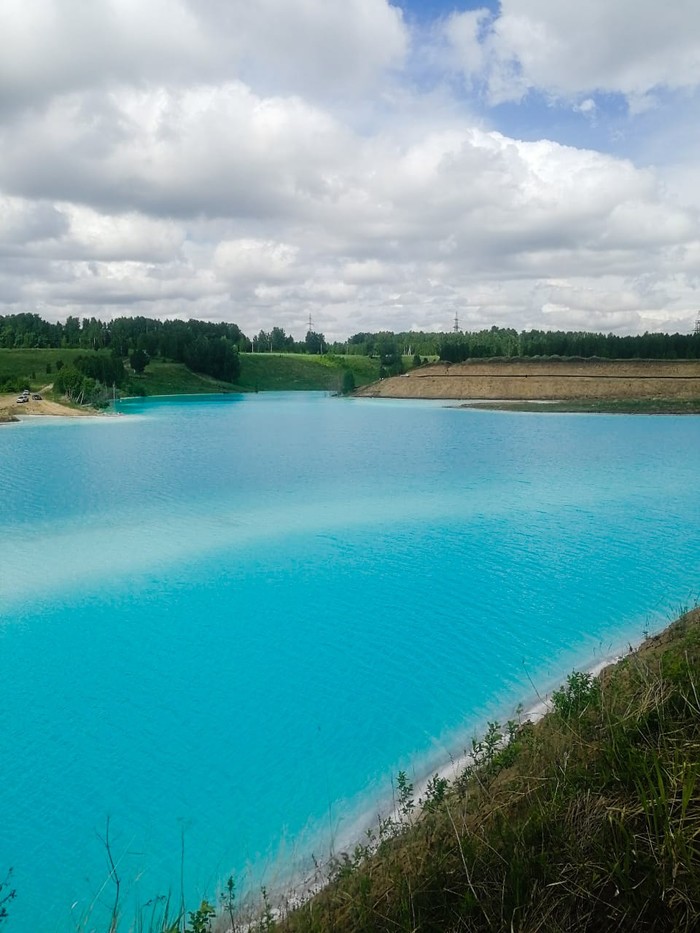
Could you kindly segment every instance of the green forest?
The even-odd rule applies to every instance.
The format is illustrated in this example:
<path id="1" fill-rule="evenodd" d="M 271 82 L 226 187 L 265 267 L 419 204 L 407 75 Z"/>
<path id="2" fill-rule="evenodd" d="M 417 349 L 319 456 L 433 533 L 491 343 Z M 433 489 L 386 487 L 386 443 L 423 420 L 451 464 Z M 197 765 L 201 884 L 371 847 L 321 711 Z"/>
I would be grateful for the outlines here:
<path id="1" fill-rule="evenodd" d="M 106 322 L 93 317 L 81 319 L 70 316 L 63 322 L 47 322 L 34 312 L 0 316 L 0 348 L 29 348 L 114 349 L 122 358 L 139 349 L 152 357 L 183 362 L 195 371 L 207 372 L 215 378 L 237 375 L 229 353 L 263 353 L 338 354 L 377 357 L 414 356 L 435 357 L 454 362 L 470 358 L 552 356 L 599 357 L 603 358 L 700 359 L 700 332 L 689 334 L 645 333 L 641 335 L 622 335 L 579 331 L 521 331 L 499 327 L 470 332 L 431 333 L 422 331 L 390 332 L 359 332 L 342 341 L 327 341 L 324 334 L 309 330 L 303 341 L 297 341 L 278 326 L 248 338 L 236 323 L 174 320 L 164 321 L 143 317 L 122 317 Z"/>

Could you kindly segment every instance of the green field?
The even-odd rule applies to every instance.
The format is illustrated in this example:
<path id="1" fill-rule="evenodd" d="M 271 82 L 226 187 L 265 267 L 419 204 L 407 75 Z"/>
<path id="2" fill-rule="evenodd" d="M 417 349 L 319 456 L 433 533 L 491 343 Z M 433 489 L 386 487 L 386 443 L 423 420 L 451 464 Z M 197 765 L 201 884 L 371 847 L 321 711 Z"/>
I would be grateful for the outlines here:
<path id="1" fill-rule="evenodd" d="M 379 377 L 379 364 L 377 360 L 361 356 L 310 355 L 300 354 L 251 354 L 241 354 L 241 374 L 238 384 L 248 391 L 293 390 L 316 390 L 339 391 L 345 370 L 351 371 L 358 386 L 374 381 Z"/>
<path id="2" fill-rule="evenodd" d="M 238 391 L 234 385 L 194 373 L 181 363 L 154 360 L 149 363 L 143 375 L 131 375 L 120 393 L 124 395 L 144 395 L 148 396 L 161 395 L 198 394 Z"/>
<path id="3" fill-rule="evenodd" d="M 241 377 L 235 385 L 194 373 L 183 364 L 159 360 L 151 360 L 142 376 L 131 375 L 121 394 L 156 395 L 185 394 L 239 391 L 303 390 L 340 391 L 344 371 L 351 371 L 358 386 L 376 380 L 379 374 L 379 361 L 360 356 L 349 356 L 286 354 L 241 354 Z M 67 366 L 75 357 L 91 353 L 84 349 L 0 349 L 0 384 L 9 380 L 25 383 L 33 390 L 49 384 L 56 372 L 56 363 L 60 360 Z"/>
<path id="4" fill-rule="evenodd" d="M 378 378 L 378 361 L 358 356 L 339 357 L 292 354 L 241 354 L 241 376 L 235 385 L 193 373 L 182 364 L 156 360 L 149 363 L 142 376 L 132 376 L 124 390 L 124 394 L 160 395 L 242 391 L 248 392 L 301 390 L 340 391 L 343 373 L 348 369 L 352 372 L 358 386 Z"/>
<path id="5" fill-rule="evenodd" d="M 51 382 L 56 371 L 56 362 L 60 360 L 66 365 L 70 364 L 75 357 L 85 355 L 91 351 L 80 349 L 62 349 L 0 349 L 0 384 L 9 380 L 20 380 L 26 383 L 31 389 L 37 389 Z M 46 372 L 49 366 L 51 371 Z"/>

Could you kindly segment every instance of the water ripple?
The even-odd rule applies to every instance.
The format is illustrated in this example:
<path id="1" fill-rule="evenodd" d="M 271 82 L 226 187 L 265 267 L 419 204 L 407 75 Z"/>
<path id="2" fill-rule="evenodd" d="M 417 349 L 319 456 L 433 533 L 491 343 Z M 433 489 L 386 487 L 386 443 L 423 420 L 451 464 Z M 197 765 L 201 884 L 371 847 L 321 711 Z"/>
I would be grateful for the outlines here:
<path id="1" fill-rule="evenodd" d="M 467 745 L 473 729 L 554 683 L 572 666 L 611 653 L 646 628 L 655 628 L 700 586 L 700 500 L 695 481 L 700 419 L 558 418 L 449 410 L 438 406 L 350 404 L 307 395 L 230 401 L 133 403 L 149 416 L 48 430 L 37 426 L 0 433 L 0 531 L 6 543 L 0 585 L 3 729 L 0 738 L 2 812 L 6 815 L 0 864 L 13 864 L 21 896 L 13 907 L 17 931 L 39 929 L 48 910 L 61 933 L 73 928 L 68 908 L 88 909 L 105 878 L 104 854 L 97 838 L 110 814 L 127 897 L 146 899 L 168 888 L 179 875 L 180 832 L 185 828 L 190 895 L 212 897 L 215 881 L 233 870 L 252 881 L 271 874 L 277 852 L 307 854 L 350 831 L 390 788 L 390 775 L 402 766 L 418 776 Z"/>

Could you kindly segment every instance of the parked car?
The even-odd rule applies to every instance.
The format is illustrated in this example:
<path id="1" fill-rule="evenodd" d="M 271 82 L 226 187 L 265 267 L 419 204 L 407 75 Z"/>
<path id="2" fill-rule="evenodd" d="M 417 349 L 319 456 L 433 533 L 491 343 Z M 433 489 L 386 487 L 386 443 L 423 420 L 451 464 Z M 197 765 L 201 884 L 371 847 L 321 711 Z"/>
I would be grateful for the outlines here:
<path id="1" fill-rule="evenodd" d="M 27 396 L 21 395 L 16 399 L 17 403 L 27 403 L 29 399 L 29 397 Z"/>
<path id="2" fill-rule="evenodd" d="M 42 398 L 41 394 L 36 393 L 31 395 L 32 400 L 38 400 L 36 401 L 42 400 Z"/>

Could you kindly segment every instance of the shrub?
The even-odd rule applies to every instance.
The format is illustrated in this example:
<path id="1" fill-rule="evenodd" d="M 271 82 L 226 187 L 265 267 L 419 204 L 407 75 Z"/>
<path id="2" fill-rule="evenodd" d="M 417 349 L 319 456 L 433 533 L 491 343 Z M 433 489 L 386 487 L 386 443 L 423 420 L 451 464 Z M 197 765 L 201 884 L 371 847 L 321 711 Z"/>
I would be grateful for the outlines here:
<path id="1" fill-rule="evenodd" d="M 573 671 L 568 677 L 565 685 L 552 693 L 551 701 L 554 710 L 565 722 L 580 716 L 588 709 L 598 705 L 600 693 L 599 683 L 590 673 Z"/>

